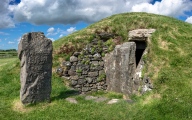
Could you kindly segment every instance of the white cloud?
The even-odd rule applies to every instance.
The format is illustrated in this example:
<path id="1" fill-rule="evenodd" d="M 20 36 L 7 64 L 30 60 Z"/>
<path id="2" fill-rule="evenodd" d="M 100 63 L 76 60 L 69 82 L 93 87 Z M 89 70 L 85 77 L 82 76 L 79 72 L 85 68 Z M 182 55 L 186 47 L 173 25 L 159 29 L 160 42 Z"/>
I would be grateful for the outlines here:
<path id="1" fill-rule="evenodd" d="M 47 33 L 48 31 L 47 36 L 53 36 L 58 34 L 56 30 L 55 32 L 55 29 L 52 27 L 50 27 L 47 31 Z"/>
<path id="2" fill-rule="evenodd" d="M 76 23 L 80 21 L 89 22 L 94 22 L 111 15 L 113 14 L 125 12 L 129 12 L 131 10 L 132 6 L 137 4 L 149 2 L 152 0 L 133 0 L 135 1 L 129 0 L 99 0 L 89 0 L 91 1 L 83 0 L 40 0 L 42 1 L 36 0 L 32 0 L 34 1 L 28 0 L 22 0 L 15 8 L 14 16 L 15 20 L 20 21 L 27 21 L 36 24 L 47 24 L 51 25 L 59 23 L 66 24 L 71 24 Z"/>
<path id="3" fill-rule="evenodd" d="M 53 41 L 55 41 L 55 39 L 53 38 L 47 38 Z"/>
<path id="4" fill-rule="evenodd" d="M 176 16 L 184 15 L 185 10 L 186 11 L 190 11 L 192 6 L 192 2 L 189 0 L 163 0 L 160 2 L 155 2 L 155 4 L 145 3 L 138 4 L 133 6 L 131 10 L 133 12 L 146 12 L 151 13 L 160 14 L 164 15 L 178 17 Z"/>
<path id="5" fill-rule="evenodd" d="M 62 33 L 59 37 L 59 38 L 63 37 L 63 35 Z"/>
<path id="6" fill-rule="evenodd" d="M 78 30 L 76 30 L 76 27 L 75 27 L 71 27 L 68 29 L 67 30 L 68 33 L 72 33 Z"/>
<path id="7" fill-rule="evenodd" d="M 9 41 L 8 44 L 14 44 L 16 42 Z"/>
<path id="8" fill-rule="evenodd" d="M 47 32 L 49 33 L 53 33 L 55 29 L 52 27 L 48 29 Z"/>
<path id="9" fill-rule="evenodd" d="M 0 28 L 7 28 L 14 27 L 15 26 L 13 20 L 10 16 L 12 13 L 11 9 L 9 7 L 9 2 L 12 0 L 1 0 L 0 9 L 0 16 L 1 20 L 0 21 Z"/>
<path id="10" fill-rule="evenodd" d="M 186 21 L 187 22 L 192 24 L 192 16 L 191 16 L 187 18 Z"/>
<path id="11" fill-rule="evenodd" d="M 60 24 L 72 24 L 76 23 L 80 21 L 88 22 L 94 22 L 111 15 L 119 13 L 128 12 L 146 12 L 165 15 L 177 17 L 181 15 L 185 15 L 185 12 L 192 10 L 192 4 L 191 0 L 161 0 L 159 3 L 158 1 L 153 4 L 149 3 L 153 0 L 88 0 L 32 0 L 21 0 L 20 4 L 14 5 L 9 5 L 10 0 L 1 0 L 0 9 L 0 17 L 1 19 L 0 24 L 0 28 L 10 27 L 14 27 L 14 21 L 21 22 L 29 22 L 33 24 L 40 25 L 45 24 L 49 25 Z"/>

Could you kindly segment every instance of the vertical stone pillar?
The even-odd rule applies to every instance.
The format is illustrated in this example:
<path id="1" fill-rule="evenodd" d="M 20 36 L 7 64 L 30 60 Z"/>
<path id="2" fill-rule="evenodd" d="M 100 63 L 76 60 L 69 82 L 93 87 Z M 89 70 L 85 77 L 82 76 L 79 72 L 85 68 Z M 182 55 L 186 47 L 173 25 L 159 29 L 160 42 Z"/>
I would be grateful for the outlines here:
<path id="1" fill-rule="evenodd" d="M 52 45 L 52 41 L 46 38 L 42 32 L 31 32 L 33 33 L 28 33 L 24 35 L 22 37 L 18 47 L 18 56 L 20 60 L 20 65 L 21 69 L 20 74 L 20 80 L 21 84 L 20 95 L 21 102 L 24 104 L 40 102 L 45 101 L 50 101 L 51 87 L 52 67 L 52 52 L 53 48 Z"/>
<path id="2" fill-rule="evenodd" d="M 121 45 L 117 45 L 113 51 L 109 54 L 106 55 L 104 59 L 105 63 L 105 69 L 104 67 L 106 74 L 106 80 L 108 88 L 107 89 L 108 91 L 112 91 L 122 93 L 126 95 L 131 95 L 132 93 L 134 84 L 133 83 L 133 77 L 135 73 L 136 65 L 135 56 L 136 44 L 133 42 L 126 42 Z"/>

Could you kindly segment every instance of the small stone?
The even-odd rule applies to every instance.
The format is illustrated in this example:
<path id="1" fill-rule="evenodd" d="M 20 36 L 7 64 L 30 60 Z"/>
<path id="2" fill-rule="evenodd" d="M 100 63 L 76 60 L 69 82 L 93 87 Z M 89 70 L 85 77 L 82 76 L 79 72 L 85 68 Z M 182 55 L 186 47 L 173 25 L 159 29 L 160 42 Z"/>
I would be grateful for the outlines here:
<path id="1" fill-rule="evenodd" d="M 86 79 L 88 83 L 92 83 L 93 80 L 91 79 L 93 78 L 87 77 Z"/>
<path id="2" fill-rule="evenodd" d="M 78 60 L 78 58 L 74 56 L 71 56 L 70 58 L 70 62 L 77 62 Z"/>
<path id="3" fill-rule="evenodd" d="M 89 91 L 89 87 L 83 87 L 82 90 L 82 92 L 88 92 Z"/>
<path id="4" fill-rule="evenodd" d="M 66 98 L 65 100 L 71 103 L 77 104 L 78 103 L 76 99 L 74 98 Z"/>
<path id="5" fill-rule="evenodd" d="M 63 69 L 60 67 L 59 66 L 56 70 L 56 73 L 61 76 L 62 76 L 63 72 Z"/>
<path id="6" fill-rule="evenodd" d="M 88 73 L 88 71 L 83 70 L 82 73 L 82 75 L 87 75 Z"/>
<path id="7" fill-rule="evenodd" d="M 70 67 L 72 65 L 71 62 L 67 61 L 62 63 L 64 64 L 63 65 L 67 67 Z"/>
<path id="8" fill-rule="evenodd" d="M 79 79 L 78 82 L 78 84 L 82 85 L 83 84 L 86 82 L 84 79 Z"/>
<path id="9" fill-rule="evenodd" d="M 76 72 L 71 70 L 69 70 L 68 73 L 70 76 L 75 76 L 76 74 Z"/>
<path id="10" fill-rule="evenodd" d="M 103 32 L 99 34 L 99 36 L 103 41 L 107 41 L 109 39 L 114 37 L 115 35 L 113 33 Z"/>
<path id="11" fill-rule="evenodd" d="M 92 87 L 90 88 L 95 89 L 97 88 L 97 87 L 94 83 Z"/>
<path id="12" fill-rule="evenodd" d="M 102 86 L 97 86 L 97 89 L 100 90 L 102 89 Z"/>
<path id="13" fill-rule="evenodd" d="M 80 85 L 76 85 L 75 88 L 80 88 L 82 86 Z"/>
<path id="14" fill-rule="evenodd" d="M 71 80 L 78 80 L 79 77 L 77 75 L 75 76 L 71 76 Z"/>
<path id="15" fill-rule="evenodd" d="M 97 61 L 93 61 L 91 62 L 94 66 L 98 66 L 99 64 L 99 62 Z"/>
<path id="16" fill-rule="evenodd" d="M 78 82 L 76 80 L 72 80 L 71 83 L 72 87 L 73 86 L 77 85 Z"/>
<path id="17" fill-rule="evenodd" d="M 98 72 L 90 72 L 89 71 L 88 76 L 93 77 L 94 77 L 98 76 Z"/>
<path id="18" fill-rule="evenodd" d="M 99 59 L 97 58 L 101 58 L 101 55 L 98 53 L 97 53 L 93 55 L 93 57 Z"/>
<path id="19" fill-rule="evenodd" d="M 99 61 L 99 65 L 103 67 L 104 65 L 104 61 Z"/>
<path id="20" fill-rule="evenodd" d="M 99 97 L 91 96 L 87 96 L 86 95 L 85 100 L 94 100 L 98 98 Z"/>
<path id="21" fill-rule="evenodd" d="M 107 100 L 109 98 L 104 97 L 100 97 L 96 99 L 95 98 L 95 102 L 103 102 Z"/>
<path id="22" fill-rule="evenodd" d="M 80 54 L 80 52 L 74 52 L 73 56 L 78 57 Z"/>
<path id="23" fill-rule="evenodd" d="M 98 90 L 96 89 L 91 89 L 92 92 L 96 92 Z"/>
<path id="24" fill-rule="evenodd" d="M 76 71 L 76 66 L 71 66 L 70 71 Z"/>
<path id="25" fill-rule="evenodd" d="M 106 104 L 113 104 L 119 102 L 119 99 L 113 99 L 107 102 L 109 103 Z"/>

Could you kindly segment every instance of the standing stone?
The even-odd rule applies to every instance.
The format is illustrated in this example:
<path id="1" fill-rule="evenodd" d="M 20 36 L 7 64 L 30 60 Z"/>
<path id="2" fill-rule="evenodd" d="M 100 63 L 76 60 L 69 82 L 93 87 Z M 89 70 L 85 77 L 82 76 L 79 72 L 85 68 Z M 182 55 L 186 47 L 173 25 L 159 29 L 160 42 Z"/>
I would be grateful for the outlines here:
<path id="1" fill-rule="evenodd" d="M 52 45 L 52 41 L 46 38 L 42 32 L 34 32 L 30 33 L 24 34 L 19 44 L 18 49 L 18 56 L 21 62 L 20 67 L 21 67 L 20 80 L 21 84 L 20 95 L 21 102 L 24 104 L 40 102 L 45 101 L 49 101 L 50 103 L 51 86 L 52 68 L 52 49 L 53 51 Z"/>
<path id="2" fill-rule="evenodd" d="M 105 59 L 104 57 L 105 65 L 106 78 L 107 86 L 108 86 L 107 90 L 122 93 L 127 95 L 131 95 L 132 94 L 133 82 L 133 78 L 135 71 L 136 67 L 135 56 L 136 44 L 133 42 L 127 42 L 121 45 L 117 45 L 114 50 L 114 51 L 109 54 L 106 54 Z"/>

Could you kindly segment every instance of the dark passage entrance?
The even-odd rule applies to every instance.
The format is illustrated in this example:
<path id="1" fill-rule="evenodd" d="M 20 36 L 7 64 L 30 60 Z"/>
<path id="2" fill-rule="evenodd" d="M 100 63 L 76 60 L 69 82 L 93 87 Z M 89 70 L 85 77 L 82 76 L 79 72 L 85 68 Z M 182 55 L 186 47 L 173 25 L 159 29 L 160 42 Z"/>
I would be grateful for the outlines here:
<path id="1" fill-rule="evenodd" d="M 136 51 L 135 55 L 136 59 L 136 65 L 137 67 L 139 63 L 143 54 L 144 50 L 146 49 L 147 45 L 145 41 L 134 41 L 136 44 Z"/>

